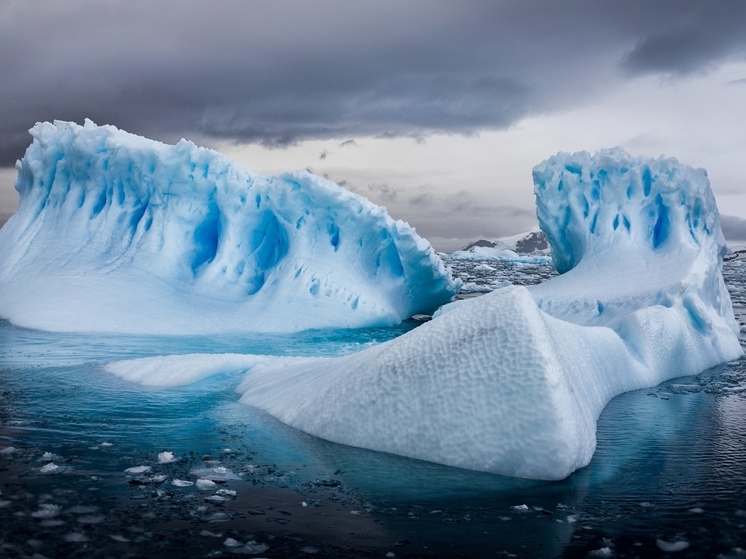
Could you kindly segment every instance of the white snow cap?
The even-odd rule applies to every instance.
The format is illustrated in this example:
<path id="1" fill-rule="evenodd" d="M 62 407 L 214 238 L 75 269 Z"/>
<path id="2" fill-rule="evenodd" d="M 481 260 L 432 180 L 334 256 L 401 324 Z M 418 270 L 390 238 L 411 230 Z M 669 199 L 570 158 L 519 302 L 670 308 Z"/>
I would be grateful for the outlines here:
<path id="1" fill-rule="evenodd" d="M 720 273 L 724 246 L 717 209 L 705 172 L 682 165 L 674 159 L 633 158 L 619 148 L 595 154 L 560 154 L 534 168 L 539 221 L 550 241 L 555 265 L 565 274 L 532 288 L 508 287 L 478 298 L 458 302 L 431 321 L 394 340 L 349 356 L 279 366 L 270 362 L 257 365 L 240 386 L 241 402 L 261 408 L 288 424 L 332 441 L 478 470 L 536 479 L 561 479 L 590 462 L 595 448 L 596 420 L 609 400 L 622 392 L 652 386 L 672 377 L 692 374 L 742 355 L 730 299 Z"/>
<path id="2" fill-rule="evenodd" d="M 415 314 L 432 312 L 456 293 L 459 285 L 430 246 L 406 223 L 390 219 L 385 209 L 322 178 L 303 171 L 274 176 L 256 176 L 213 150 L 199 148 L 184 139 L 173 147 L 87 121 L 84 126 L 60 121 L 38 124 L 30 131 L 34 141 L 16 166 L 20 207 L 0 232 L 0 315 L 18 325 L 49 330 L 184 334 L 249 331 L 295 331 L 311 328 L 392 325 Z"/>

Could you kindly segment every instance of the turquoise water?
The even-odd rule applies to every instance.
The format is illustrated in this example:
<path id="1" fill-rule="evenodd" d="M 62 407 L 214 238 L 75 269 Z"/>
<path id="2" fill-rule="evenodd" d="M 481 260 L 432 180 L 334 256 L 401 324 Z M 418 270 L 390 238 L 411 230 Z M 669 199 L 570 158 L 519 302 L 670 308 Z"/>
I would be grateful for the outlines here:
<path id="1" fill-rule="evenodd" d="M 181 388 L 155 389 L 133 385 L 103 371 L 101 365 L 112 360 L 153 355 L 204 352 L 228 352 L 285 355 L 341 355 L 393 338 L 420 324 L 412 320 L 398 327 L 348 331 L 318 331 L 289 336 L 189 337 L 84 336 L 30 331 L 0 321 L 0 450 L 12 445 L 16 452 L 0 456 L 0 554 L 58 556 L 161 555 L 154 536 L 135 545 L 133 537 L 114 551 L 103 542 L 128 522 L 122 502 L 152 507 L 154 532 L 180 517 L 210 527 L 212 510 L 197 512 L 193 499 L 203 497 L 193 487 L 177 490 L 165 482 L 140 483 L 125 476 L 124 469 L 146 463 L 171 478 L 190 479 L 190 468 L 214 461 L 243 476 L 229 486 L 240 492 L 257 487 L 279 491 L 305 491 L 318 486 L 349 500 L 350 514 L 359 513 L 381 532 L 370 542 L 370 554 L 391 550 L 398 557 L 598 556 L 644 556 L 666 555 L 666 544 L 682 547 L 681 556 L 739 556 L 736 548 L 746 548 L 746 363 L 743 359 L 693 377 L 677 379 L 655 388 L 624 394 L 611 401 L 598 423 L 598 448 L 591 464 L 561 482 L 538 482 L 467 471 L 330 443 L 291 429 L 256 409 L 237 404 L 238 376 L 221 375 Z M 41 504 L 88 505 L 93 501 L 106 520 L 87 529 L 88 544 L 64 542 L 71 529 L 82 529 L 68 514 L 53 517 L 63 523 L 49 526 L 31 515 Z M 501 266 L 498 273 L 528 284 L 552 275 L 550 268 Z M 743 309 L 742 264 L 727 263 L 725 272 L 739 317 Z M 461 262 L 454 268 L 473 282 L 493 280 L 468 268 L 477 264 Z M 218 540 L 217 549 L 196 547 L 185 556 L 210 556 L 231 551 Z M 44 453 L 52 453 L 61 473 L 43 476 Z M 166 449 L 182 460 L 173 466 L 158 466 L 157 454 Z M 320 549 L 328 556 L 359 556 L 340 546 Z M 273 544 L 263 556 L 284 556 L 291 551 Z M 157 507 L 166 496 L 175 504 L 168 515 Z M 301 519 L 290 515 L 282 528 L 292 531 Z M 187 532 L 197 538 L 198 527 Z"/>

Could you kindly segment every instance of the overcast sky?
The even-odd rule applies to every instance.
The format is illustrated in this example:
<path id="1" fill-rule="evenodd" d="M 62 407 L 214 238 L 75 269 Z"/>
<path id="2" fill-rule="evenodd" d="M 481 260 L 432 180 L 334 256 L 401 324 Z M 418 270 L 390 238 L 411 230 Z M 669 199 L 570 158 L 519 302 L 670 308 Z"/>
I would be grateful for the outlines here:
<path id="1" fill-rule="evenodd" d="M 15 208 L 12 166 L 31 140 L 26 131 L 37 121 L 57 119 L 80 121 L 86 118 L 169 143 L 184 137 L 226 153 L 254 172 L 269 173 L 306 167 L 386 206 L 394 217 L 408 220 L 439 249 L 450 250 L 475 238 L 512 234 L 535 227 L 530 168 L 558 151 L 595 150 L 620 144 L 634 154 L 675 156 L 686 163 L 707 168 L 723 213 L 746 217 L 746 59 L 746 3 L 742 1 L 633 0 L 505 1 L 240 1 L 0 1 L 0 221 Z"/>

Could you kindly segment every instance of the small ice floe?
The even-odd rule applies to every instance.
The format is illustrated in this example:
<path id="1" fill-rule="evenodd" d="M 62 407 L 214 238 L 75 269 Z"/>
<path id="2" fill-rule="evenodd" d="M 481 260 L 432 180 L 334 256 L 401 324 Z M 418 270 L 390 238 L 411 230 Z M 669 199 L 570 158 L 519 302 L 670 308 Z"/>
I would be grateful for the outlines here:
<path id="1" fill-rule="evenodd" d="M 682 541 L 668 542 L 660 539 L 656 539 L 656 544 L 658 548 L 665 552 L 676 552 L 684 550 L 688 548 L 690 544 L 686 541 L 680 540 Z"/>
<path id="2" fill-rule="evenodd" d="M 596 550 L 590 551 L 588 555 L 592 557 L 602 557 L 600 558 L 609 557 L 613 557 L 613 551 L 608 547 L 603 547 Z"/>
<path id="3" fill-rule="evenodd" d="M 64 537 L 65 541 L 72 543 L 84 543 L 90 540 L 83 534 L 78 532 L 71 532 Z"/>
<path id="4" fill-rule="evenodd" d="M 475 267 L 474 266 L 474 271 L 485 272 L 490 272 L 495 271 L 495 268 L 486 264 L 482 263 L 484 264 L 480 264 Z"/>
<path id="5" fill-rule="evenodd" d="M 568 515 L 566 518 L 566 522 L 569 524 L 574 523 L 577 521 L 577 517 L 574 515 Z"/>
<path id="6" fill-rule="evenodd" d="M 641 505 L 640 506 L 644 508 L 651 508 L 655 506 L 649 502 L 643 502 L 639 504 Z"/>
<path id="7" fill-rule="evenodd" d="M 196 482 L 196 488 L 203 491 L 215 489 L 216 483 L 211 480 L 207 479 L 198 479 Z"/>
<path id="8" fill-rule="evenodd" d="M 106 442 L 102 442 L 100 446 L 103 447 L 109 447 L 113 446 L 113 443 Z"/>
<path id="9" fill-rule="evenodd" d="M 131 467 L 126 469 L 124 473 L 132 475 L 137 475 L 145 473 L 150 471 L 152 467 L 144 465 L 140 465 L 140 466 Z"/>
<path id="10" fill-rule="evenodd" d="M 218 495 L 210 495 L 212 496 L 205 497 L 205 501 L 207 501 L 214 504 L 220 504 L 225 503 L 226 499 Z"/>
<path id="11" fill-rule="evenodd" d="M 231 516 L 224 512 L 216 512 L 207 517 L 206 520 L 210 523 L 225 522 L 230 520 Z"/>
<path id="12" fill-rule="evenodd" d="M 688 512 L 697 514 L 701 514 L 705 512 L 704 511 L 703 509 L 699 507 L 695 507 L 688 510 Z"/>
<path id="13" fill-rule="evenodd" d="M 504 521 L 508 521 L 512 520 L 511 517 L 505 516 L 501 516 L 500 515 L 499 520 Z"/>
<path id="14" fill-rule="evenodd" d="M 222 537 L 222 533 L 214 533 L 206 530 L 202 530 L 199 534 L 200 536 L 207 537 L 219 538 Z"/>
<path id="15" fill-rule="evenodd" d="M 229 469 L 223 466 L 216 466 L 209 468 L 193 468 L 190 473 L 200 478 L 222 482 L 230 480 L 240 480 L 241 478 L 235 474 Z"/>
<path id="16" fill-rule="evenodd" d="M 391 559 L 396 557 L 395 553 L 391 552 L 387 552 L 385 556 L 390 559 Z"/>
<path id="17" fill-rule="evenodd" d="M 50 462 L 44 466 L 40 469 L 40 473 L 46 475 L 50 475 L 57 474 L 61 473 L 64 469 L 53 462 Z"/>
<path id="18" fill-rule="evenodd" d="M 0 509 L 3 508 L 9 507 L 11 503 L 11 501 L 7 500 L 0 500 Z"/>
<path id="19" fill-rule="evenodd" d="M 17 451 L 17 449 L 11 445 L 0 450 L 0 455 L 9 455 Z"/>
<path id="20" fill-rule="evenodd" d="M 529 512 L 530 510 L 528 506 L 524 504 L 521 505 L 511 506 L 511 510 L 515 512 L 521 512 L 519 513 Z"/>
<path id="21" fill-rule="evenodd" d="M 194 485 L 194 482 L 185 480 L 177 479 L 179 478 L 174 478 L 171 482 L 172 485 L 176 487 L 188 487 Z"/>
<path id="22" fill-rule="evenodd" d="M 49 519 L 58 516 L 62 507 L 52 504 L 40 504 L 38 510 L 32 513 L 31 512 L 31 516 L 38 519 Z"/>
<path id="23" fill-rule="evenodd" d="M 57 457 L 56 455 L 50 452 L 44 452 L 41 458 L 40 459 L 41 461 L 50 462 L 56 459 Z"/>
<path id="24" fill-rule="evenodd" d="M 218 495 L 227 499 L 230 498 L 235 498 L 237 494 L 238 493 L 234 490 L 226 489 L 219 489 L 216 493 L 216 495 Z"/>
<path id="25" fill-rule="evenodd" d="M 153 484 L 156 485 L 163 483 L 167 478 L 167 476 L 162 474 L 157 474 L 159 475 L 155 475 L 148 478 L 147 479 L 148 482 Z"/>
<path id="26" fill-rule="evenodd" d="M 163 451 L 158 454 L 158 462 L 161 464 L 171 464 L 179 461 L 174 456 L 173 452 L 168 451 Z"/>
<path id="27" fill-rule="evenodd" d="M 123 536 L 114 534 L 111 534 L 110 537 L 113 540 L 117 542 L 124 543 L 130 542 L 131 541 L 127 538 Z"/>

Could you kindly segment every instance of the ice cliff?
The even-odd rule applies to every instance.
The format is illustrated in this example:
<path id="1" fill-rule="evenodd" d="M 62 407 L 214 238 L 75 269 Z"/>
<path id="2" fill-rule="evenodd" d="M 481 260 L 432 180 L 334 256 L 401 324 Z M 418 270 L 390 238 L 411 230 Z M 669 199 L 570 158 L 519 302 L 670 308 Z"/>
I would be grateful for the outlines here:
<path id="1" fill-rule="evenodd" d="M 270 359 L 258 362 L 249 357 L 212 358 L 203 367 L 194 356 L 170 357 L 156 368 L 149 359 L 109 364 L 110 372 L 147 384 L 175 384 L 174 378 L 197 378 L 232 367 L 249 369 L 239 388 L 242 402 L 262 409 L 290 425 L 332 441 L 475 470 L 536 479 L 561 479 L 590 462 L 596 446 L 596 421 L 609 400 L 623 392 L 652 386 L 670 378 L 694 374 L 742 355 L 731 305 L 721 273 L 724 244 L 716 205 L 705 171 L 682 165 L 676 159 L 633 157 L 619 148 L 596 153 L 559 154 L 533 168 L 538 219 L 549 241 L 559 276 L 532 288 L 513 286 L 444 306 L 431 321 L 394 340 L 351 355 L 329 359 Z"/>
<path id="2" fill-rule="evenodd" d="M 37 124 L 31 131 L 33 142 L 17 166 L 16 188 L 21 196 L 19 210 L 0 231 L 0 316 L 18 325 L 46 330 L 186 334 L 247 331 L 294 331 L 311 328 L 392 325 L 417 313 L 429 313 L 452 298 L 459 288 L 428 243 L 404 222 L 392 220 L 383 209 L 327 180 L 302 171 L 269 177 L 252 174 L 220 154 L 183 140 L 173 147 L 87 121 L 84 126 L 59 122 Z"/>

